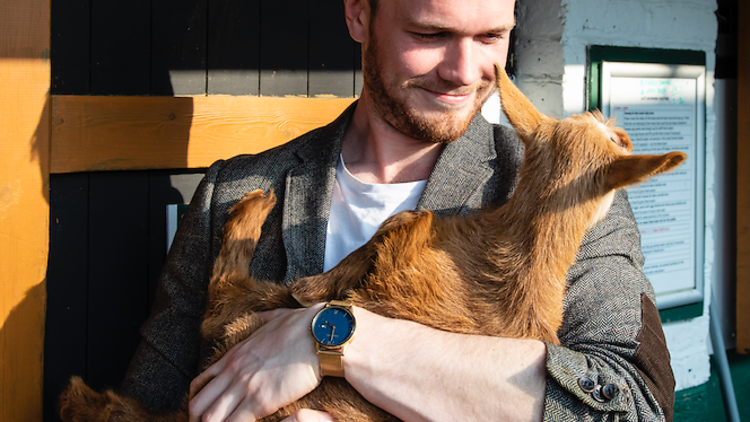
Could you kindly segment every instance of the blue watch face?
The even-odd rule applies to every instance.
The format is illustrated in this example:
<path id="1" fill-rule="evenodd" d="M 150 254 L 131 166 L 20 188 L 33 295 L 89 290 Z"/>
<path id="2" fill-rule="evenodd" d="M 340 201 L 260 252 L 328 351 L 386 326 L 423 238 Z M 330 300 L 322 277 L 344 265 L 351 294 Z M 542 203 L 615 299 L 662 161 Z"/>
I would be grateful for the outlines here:
<path id="1" fill-rule="evenodd" d="M 325 308 L 317 314 L 312 324 L 312 332 L 315 339 L 321 344 L 327 346 L 340 346 L 350 339 L 354 331 L 355 325 L 353 314 L 347 309 L 336 307 Z"/>

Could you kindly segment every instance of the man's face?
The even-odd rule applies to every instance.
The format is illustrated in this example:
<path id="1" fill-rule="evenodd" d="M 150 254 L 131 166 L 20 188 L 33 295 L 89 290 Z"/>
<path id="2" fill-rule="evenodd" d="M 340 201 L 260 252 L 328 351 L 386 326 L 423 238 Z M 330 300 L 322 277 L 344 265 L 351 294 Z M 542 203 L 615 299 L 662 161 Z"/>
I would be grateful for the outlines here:
<path id="1" fill-rule="evenodd" d="M 378 114 L 393 127 L 412 138 L 434 142 L 450 142 L 461 136 L 486 100 L 494 90 L 494 62 L 504 65 L 507 53 L 509 34 L 514 24 L 514 0 L 380 0 L 376 14 L 370 22 L 368 39 L 364 43 L 364 60 L 363 67 L 366 96 Z"/>

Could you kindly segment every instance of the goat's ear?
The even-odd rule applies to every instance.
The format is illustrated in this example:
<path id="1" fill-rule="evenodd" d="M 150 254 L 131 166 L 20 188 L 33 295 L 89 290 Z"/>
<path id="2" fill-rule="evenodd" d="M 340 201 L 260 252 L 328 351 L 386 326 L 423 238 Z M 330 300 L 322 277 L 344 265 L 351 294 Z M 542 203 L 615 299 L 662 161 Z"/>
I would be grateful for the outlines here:
<path id="1" fill-rule="evenodd" d="M 642 182 L 653 176 L 672 170 L 681 164 L 687 158 L 686 154 L 679 152 L 671 152 L 661 155 L 641 155 L 623 156 L 611 163 L 607 172 L 607 190 L 616 189 Z"/>
<path id="2" fill-rule="evenodd" d="M 535 131 L 545 116 L 537 110 L 522 92 L 511 82 L 504 69 L 499 64 L 495 63 L 495 73 L 497 86 L 503 111 L 511 124 L 518 134 L 525 140 L 529 135 Z"/>
<path id="3" fill-rule="evenodd" d="M 632 152 L 633 146 L 629 136 L 626 131 L 618 127 L 614 127 L 611 129 L 616 137 L 615 141 L 628 152 Z"/>

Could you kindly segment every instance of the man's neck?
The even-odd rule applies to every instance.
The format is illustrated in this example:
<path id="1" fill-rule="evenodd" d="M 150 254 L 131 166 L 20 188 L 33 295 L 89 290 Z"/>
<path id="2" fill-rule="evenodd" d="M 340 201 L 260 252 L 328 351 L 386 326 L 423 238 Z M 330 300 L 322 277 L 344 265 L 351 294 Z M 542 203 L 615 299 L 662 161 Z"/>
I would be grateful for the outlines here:
<path id="1" fill-rule="evenodd" d="M 384 184 L 409 182 L 427 179 L 443 149 L 443 145 L 414 139 L 400 132 L 387 123 L 368 106 L 365 98 L 361 98 L 357 105 L 352 119 L 344 136 L 342 155 L 348 170 L 362 182 Z"/>

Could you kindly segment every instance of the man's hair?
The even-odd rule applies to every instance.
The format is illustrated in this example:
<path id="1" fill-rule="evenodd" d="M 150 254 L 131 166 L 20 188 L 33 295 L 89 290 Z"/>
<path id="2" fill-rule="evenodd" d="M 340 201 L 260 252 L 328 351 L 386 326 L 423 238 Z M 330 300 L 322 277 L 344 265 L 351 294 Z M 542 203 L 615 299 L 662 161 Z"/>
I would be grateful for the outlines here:
<path id="1" fill-rule="evenodd" d="M 375 15 L 378 7 L 379 1 L 380 0 L 369 0 L 370 11 L 371 15 L 371 20 Z"/>

